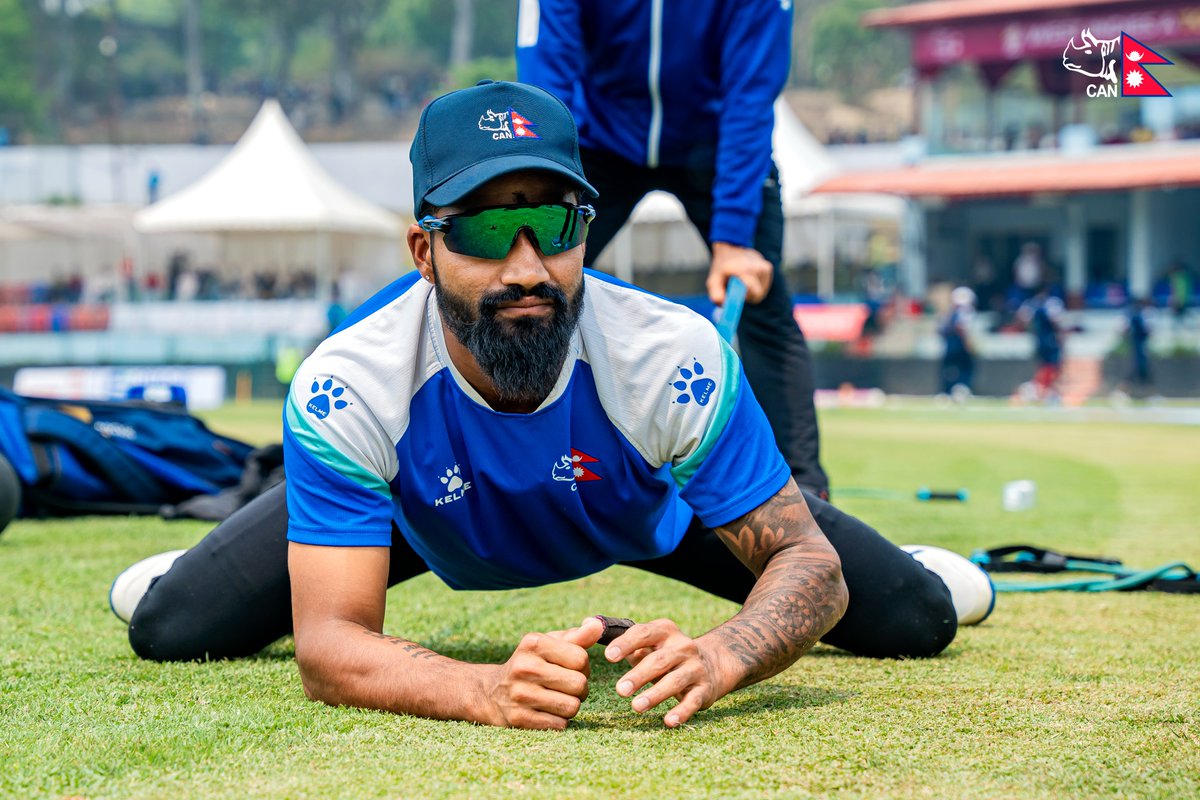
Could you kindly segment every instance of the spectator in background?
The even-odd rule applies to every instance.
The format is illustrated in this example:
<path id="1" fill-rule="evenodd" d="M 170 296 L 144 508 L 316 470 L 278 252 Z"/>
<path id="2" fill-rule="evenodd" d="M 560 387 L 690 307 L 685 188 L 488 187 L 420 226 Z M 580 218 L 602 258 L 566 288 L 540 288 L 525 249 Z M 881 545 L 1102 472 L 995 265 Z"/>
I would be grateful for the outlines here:
<path id="1" fill-rule="evenodd" d="M 1046 141 L 1047 133 L 1045 126 L 1040 122 L 1034 122 L 1029 125 L 1027 133 L 1027 147 L 1030 149 L 1037 149 L 1048 146 Z"/>
<path id="2" fill-rule="evenodd" d="M 975 362 L 968 329 L 975 312 L 976 294 L 968 287 L 960 286 L 951 292 L 951 309 L 939 329 L 945 345 L 941 371 L 943 393 L 961 401 L 972 394 Z"/>
<path id="3" fill-rule="evenodd" d="M 200 276 L 193 270 L 189 269 L 185 269 L 179 273 L 175 284 L 174 299 L 183 302 L 189 302 L 197 299 L 200 292 L 201 286 Z"/>
<path id="4" fill-rule="evenodd" d="M 1000 310 L 995 306 L 998 300 L 1002 306 L 997 285 L 997 274 L 992 261 L 986 254 L 979 253 L 974 260 L 972 267 L 972 279 L 977 300 L 976 304 L 978 308 L 985 310 Z"/>
<path id="5" fill-rule="evenodd" d="M 327 317 L 328 329 L 330 334 L 339 327 L 349 314 L 349 311 L 341 301 L 341 293 L 338 283 L 334 282 L 332 286 L 331 295 L 331 302 L 327 309 Z"/>
<path id="6" fill-rule="evenodd" d="M 64 298 L 67 303 L 74 304 L 80 303 L 85 293 L 85 280 L 81 273 L 77 272 L 73 272 L 66 281 Z"/>
<path id="7" fill-rule="evenodd" d="M 162 299 L 162 279 L 159 273 L 155 272 L 149 272 L 144 279 L 144 296 L 149 300 L 156 301 Z"/>
<path id="8" fill-rule="evenodd" d="M 582 165 L 598 190 L 597 215 L 589 230 L 587 258 L 593 264 L 647 192 L 664 189 L 677 197 L 713 253 L 706 285 L 711 301 L 722 305 L 727 281 L 736 275 L 746 283 L 747 301 L 737 334 L 746 375 L 798 484 L 821 497 L 828 497 L 828 479 L 819 461 L 819 437 L 813 397 L 814 387 L 807 345 L 793 315 L 793 304 L 781 270 L 784 221 L 778 172 L 772 160 L 773 106 L 787 78 L 791 60 L 792 3 L 775 0 L 704 0 L 665 4 L 657 17 L 645 0 L 542 0 L 537 4 L 521 4 L 516 55 L 520 81 L 542 86 L 563 101 L 577 122 Z"/>
<path id="9" fill-rule="evenodd" d="M 1045 280 L 1045 267 L 1040 246 L 1034 242 L 1027 242 L 1022 246 L 1021 253 L 1013 263 L 1013 282 L 1019 293 L 1021 302 L 1025 302 L 1034 296 Z"/>
<path id="10" fill-rule="evenodd" d="M 184 272 L 188 272 L 188 255 L 182 251 L 175 251 L 170 258 L 167 269 L 166 292 L 166 300 L 178 300 L 179 282 Z"/>
<path id="11" fill-rule="evenodd" d="M 1037 368 L 1032 381 L 1022 393 L 1029 399 L 1052 402 L 1057 400 L 1059 395 L 1058 383 L 1061 374 L 1063 341 L 1062 315 L 1064 308 L 1062 300 L 1049 294 L 1048 289 L 1044 287 L 1022 308 L 1021 313 L 1034 337 Z"/>
<path id="12" fill-rule="evenodd" d="M 1131 370 L 1126 380 L 1126 393 L 1138 396 L 1143 396 L 1148 393 L 1152 385 L 1147 347 L 1151 332 L 1145 313 L 1148 303 L 1144 298 L 1137 298 L 1127 309 L 1126 333 L 1128 338 L 1131 352 Z"/>
<path id="13" fill-rule="evenodd" d="M 160 185 L 161 179 L 160 170 L 156 167 L 151 167 L 147 176 L 147 204 L 151 205 L 157 202 L 159 198 Z"/>
<path id="14" fill-rule="evenodd" d="M 1182 323 L 1190 303 L 1193 290 L 1193 283 L 1191 274 L 1180 258 L 1175 258 L 1168 271 L 1169 288 L 1168 301 L 1168 306 L 1174 314 L 1177 323 Z"/>

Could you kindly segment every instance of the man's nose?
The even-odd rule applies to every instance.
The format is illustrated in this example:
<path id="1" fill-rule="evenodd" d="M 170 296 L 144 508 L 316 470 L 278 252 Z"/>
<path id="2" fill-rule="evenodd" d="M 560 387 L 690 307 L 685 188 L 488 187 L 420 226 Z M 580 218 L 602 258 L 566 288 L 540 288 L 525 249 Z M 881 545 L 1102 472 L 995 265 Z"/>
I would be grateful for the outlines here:
<path id="1" fill-rule="evenodd" d="M 521 228 L 511 249 L 503 261 L 501 280 L 506 285 L 519 285 L 528 289 L 546 282 L 550 277 L 543 263 L 541 254 L 528 230 Z"/>

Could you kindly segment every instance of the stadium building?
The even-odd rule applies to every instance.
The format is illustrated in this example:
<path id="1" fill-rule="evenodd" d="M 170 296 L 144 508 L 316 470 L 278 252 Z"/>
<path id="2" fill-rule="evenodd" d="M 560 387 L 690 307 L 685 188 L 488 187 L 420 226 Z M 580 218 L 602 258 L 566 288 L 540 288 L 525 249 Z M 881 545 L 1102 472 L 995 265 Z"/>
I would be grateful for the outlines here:
<path id="1" fill-rule="evenodd" d="M 1194 69 L 1200 66 L 1200 2 L 1169 0 L 941 0 L 869 12 L 863 24 L 909 34 L 916 95 L 915 135 L 906 143 L 904 165 L 841 173 L 815 186 L 815 194 L 880 192 L 909 199 L 901 285 L 910 296 L 923 297 L 938 282 L 972 285 L 996 307 L 1012 301 L 1015 263 L 1022 252 L 1041 250 L 1046 279 L 1076 308 L 1116 307 L 1135 297 L 1153 297 L 1162 305 L 1168 291 L 1168 271 L 1178 264 L 1194 268 L 1200 255 L 1200 93 Z"/>

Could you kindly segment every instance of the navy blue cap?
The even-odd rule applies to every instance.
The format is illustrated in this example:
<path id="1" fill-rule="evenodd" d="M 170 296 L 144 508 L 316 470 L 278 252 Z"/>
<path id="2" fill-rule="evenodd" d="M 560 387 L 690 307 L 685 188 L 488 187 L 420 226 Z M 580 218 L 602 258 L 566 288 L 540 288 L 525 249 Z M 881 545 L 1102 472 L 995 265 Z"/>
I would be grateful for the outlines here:
<path id="1" fill-rule="evenodd" d="M 410 153 L 414 179 L 414 213 L 419 213 L 423 203 L 440 207 L 454 203 L 488 181 L 511 172 L 530 169 L 544 170 L 563 175 L 592 198 L 599 195 L 585 178 L 579 158 L 577 130 L 572 116 L 562 101 L 537 86 L 511 82 L 482 81 L 475 86 L 446 94 L 433 100 L 422 113 Z"/>

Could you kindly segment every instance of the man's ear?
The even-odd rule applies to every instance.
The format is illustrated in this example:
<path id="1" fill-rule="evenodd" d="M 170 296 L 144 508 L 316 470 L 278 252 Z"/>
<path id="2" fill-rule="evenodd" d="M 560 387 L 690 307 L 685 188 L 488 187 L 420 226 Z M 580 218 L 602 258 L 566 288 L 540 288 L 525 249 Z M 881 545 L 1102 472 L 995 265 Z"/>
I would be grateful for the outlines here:
<path id="1" fill-rule="evenodd" d="M 415 267 L 421 274 L 423 278 L 431 283 L 435 283 L 435 279 L 431 256 L 432 243 L 429 234 L 414 222 L 409 228 L 406 235 L 408 245 Z"/>

